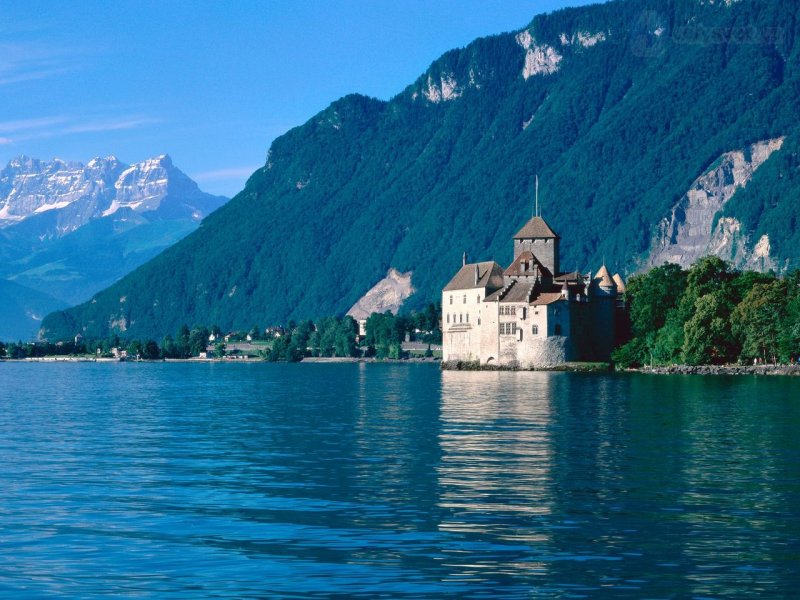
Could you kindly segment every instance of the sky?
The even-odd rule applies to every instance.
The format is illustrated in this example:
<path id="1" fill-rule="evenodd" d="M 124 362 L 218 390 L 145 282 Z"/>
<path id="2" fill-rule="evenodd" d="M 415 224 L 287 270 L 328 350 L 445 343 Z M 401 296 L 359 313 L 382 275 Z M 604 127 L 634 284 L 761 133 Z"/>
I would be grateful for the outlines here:
<path id="1" fill-rule="evenodd" d="M 536 14 L 574 5 L 589 4 L 589 0 L 362 0 L 163 1 L 135 0 L 62 2 L 4 0 L 0 9 L 0 168 L 17 155 L 88 162 L 92 157 L 114 155 L 128 164 L 165 153 L 205 191 L 233 196 L 253 171 L 263 165 L 272 139 L 303 123 L 338 98 L 352 92 L 388 100 L 421 75 L 434 60 L 449 49 L 465 46 L 475 38 L 524 28 Z"/>

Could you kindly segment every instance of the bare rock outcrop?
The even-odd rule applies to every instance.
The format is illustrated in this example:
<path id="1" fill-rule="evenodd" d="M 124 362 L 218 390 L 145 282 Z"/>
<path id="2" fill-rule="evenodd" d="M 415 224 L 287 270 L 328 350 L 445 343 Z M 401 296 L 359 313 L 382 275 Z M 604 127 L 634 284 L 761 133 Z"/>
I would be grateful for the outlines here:
<path id="1" fill-rule="evenodd" d="M 386 276 L 374 286 L 350 308 L 347 314 L 357 320 L 363 320 L 373 313 L 382 313 L 388 311 L 396 314 L 406 299 L 413 294 L 415 290 L 412 284 L 412 271 L 402 273 L 391 267 Z"/>
<path id="2" fill-rule="evenodd" d="M 546 44 L 537 44 L 535 40 L 529 31 L 525 30 L 516 35 L 516 41 L 525 51 L 525 58 L 522 76 L 526 80 L 533 76 L 540 75 L 546 75 L 554 73 L 559 70 L 559 65 L 563 57 L 553 47 Z"/>
<path id="3" fill-rule="evenodd" d="M 703 256 L 714 255 L 731 262 L 737 267 L 764 271 L 776 267 L 770 255 L 770 242 L 768 236 L 764 235 L 754 243 L 743 229 L 741 223 L 734 217 L 716 217 L 737 191 L 747 185 L 756 171 L 773 153 L 781 148 L 784 141 L 783 137 L 755 143 L 747 149 L 724 153 L 707 172 L 694 181 L 691 187 L 672 209 L 671 214 L 660 222 L 645 263 L 647 268 L 670 262 L 686 268 Z"/>

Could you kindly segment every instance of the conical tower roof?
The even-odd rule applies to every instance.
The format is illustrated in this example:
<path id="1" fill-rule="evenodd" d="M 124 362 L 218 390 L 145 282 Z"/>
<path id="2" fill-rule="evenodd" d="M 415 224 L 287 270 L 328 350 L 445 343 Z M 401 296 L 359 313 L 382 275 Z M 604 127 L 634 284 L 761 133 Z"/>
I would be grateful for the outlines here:
<path id="1" fill-rule="evenodd" d="M 612 278 L 617 288 L 618 293 L 624 293 L 626 290 L 626 286 L 622 278 L 619 273 L 615 273 Z"/>
<path id="2" fill-rule="evenodd" d="M 608 288 L 612 288 L 616 287 L 615 283 L 604 263 L 593 278 L 593 282 L 600 287 Z"/>

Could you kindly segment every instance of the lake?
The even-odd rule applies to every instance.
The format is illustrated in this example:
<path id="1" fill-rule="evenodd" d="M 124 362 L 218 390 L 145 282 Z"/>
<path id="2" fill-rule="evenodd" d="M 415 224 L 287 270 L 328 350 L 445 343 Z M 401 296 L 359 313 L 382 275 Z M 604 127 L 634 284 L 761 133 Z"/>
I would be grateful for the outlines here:
<path id="1" fill-rule="evenodd" d="M 510 372 L 441 372 L 433 365 L 345 364 L 52 364 L 0 363 L 0 593 L 4 598 L 107 595 L 167 598 L 361 598 L 604 598 L 792 598 L 800 588 L 800 398 L 797 381 L 790 378 L 667 376 Z"/>

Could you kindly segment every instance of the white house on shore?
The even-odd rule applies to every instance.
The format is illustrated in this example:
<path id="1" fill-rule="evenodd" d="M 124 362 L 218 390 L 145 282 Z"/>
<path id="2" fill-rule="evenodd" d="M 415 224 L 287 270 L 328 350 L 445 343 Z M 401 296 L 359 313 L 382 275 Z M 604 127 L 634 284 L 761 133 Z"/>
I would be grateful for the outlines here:
<path id="1" fill-rule="evenodd" d="M 463 361 L 492 365 L 526 368 L 549 367 L 575 360 L 609 360 L 615 337 L 615 317 L 624 284 L 618 273 L 612 277 L 604 264 L 594 276 L 577 272 L 562 273 L 559 268 L 559 237 L 540 216 L 534 216 L 514 237 L 514 260 L 505 270 L 495 261 L 468 263 L 464 254 L 461 268 L 444 288 L 442 294 L 443 362 L 449 363 Z"/>

